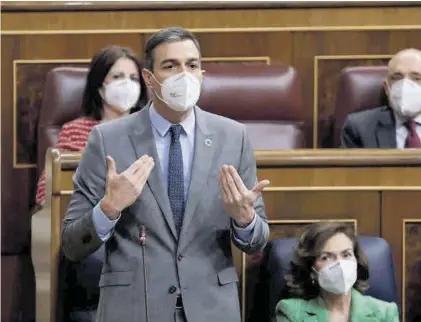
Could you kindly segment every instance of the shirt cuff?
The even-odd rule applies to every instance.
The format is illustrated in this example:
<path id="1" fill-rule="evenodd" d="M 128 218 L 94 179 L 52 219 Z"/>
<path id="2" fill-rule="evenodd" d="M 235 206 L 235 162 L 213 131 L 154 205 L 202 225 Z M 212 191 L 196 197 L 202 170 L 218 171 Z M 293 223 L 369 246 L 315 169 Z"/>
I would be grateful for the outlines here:
<path id="1" fill-rule="evenodd" d="M 242 244 L 247 244 L 251 241 L 256 223 L 256 213 L 254 213 L 254 217 L 250 224 L 244 228 L 237 226 L 234 220 L 233 221 L 234 239 L 238 242 Z"/>
<path id="2" fill-rule="evenodd" d="M 114 220 L 110 220 L 103 212 L 100 207 L 100 203 L 98 203 L 94 208 L 92 213 L 94 226 L 98 236 L 101 240 L 105 242 L 107 240 L 108 240 L 111 235 L 114 228 L 120 217 L 120 214 L 118 218 Z"/>

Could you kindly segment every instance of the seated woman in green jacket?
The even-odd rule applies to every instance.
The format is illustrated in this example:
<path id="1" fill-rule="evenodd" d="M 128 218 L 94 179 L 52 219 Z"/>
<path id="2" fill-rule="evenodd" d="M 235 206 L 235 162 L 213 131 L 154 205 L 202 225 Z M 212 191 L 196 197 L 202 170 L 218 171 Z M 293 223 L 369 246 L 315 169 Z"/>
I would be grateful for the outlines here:
<path id="1" fill-rule="evenodd" d="M 352 227 L 346 224 L 330 222 L 322 222 L 311 225 L 301 238 L 299 244 L 292 257 L 290 274 L 286 276 L 289 298 L 280 301 L 276 308 L 276 316 L 277 322 L 308 322 L 312 321 L 325 322 L 399 322 L 399 316 L 396 304 L 386 302 L 361 294 L 368 286 L 369 271 L 366 257 L 359 245 Z"/>

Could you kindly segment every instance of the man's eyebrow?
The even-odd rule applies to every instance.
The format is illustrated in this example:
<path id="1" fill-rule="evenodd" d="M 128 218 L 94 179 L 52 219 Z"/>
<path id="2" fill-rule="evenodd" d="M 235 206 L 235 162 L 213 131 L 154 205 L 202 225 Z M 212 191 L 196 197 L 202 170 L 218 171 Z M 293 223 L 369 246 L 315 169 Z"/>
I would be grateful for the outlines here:
<path id="1" fill-rule="evenodd" d="M 168 59 L 163 60 L 160 64 L 162 65 L 168 63 L 176 63 L 180 61 L 178 59 L 170 58 Z M 189 62 L 197 62 L 201 59 L 197 58 L 188 58 L 187 61 L 187 62 L 191 63 Z"/>
<path id="2" fill-rule="evenodd" d="M 169 58 L 171 59 L 165 59 L 159 64 L 162 65 L 168 63 L 173 63 L 178 61 L 175 59 Z"/>

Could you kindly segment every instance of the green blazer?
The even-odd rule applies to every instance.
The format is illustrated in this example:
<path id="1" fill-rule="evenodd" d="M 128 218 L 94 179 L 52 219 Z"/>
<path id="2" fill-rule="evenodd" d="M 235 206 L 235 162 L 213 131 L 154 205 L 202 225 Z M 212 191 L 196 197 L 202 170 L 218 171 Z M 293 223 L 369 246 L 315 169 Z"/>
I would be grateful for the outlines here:
<path id="1" fill-rule="evenodd" d="M 369 296 L 364 296 L 356 290 L 352 288 L 351 297 L 351 322 L 399 322 L 399 316 L 398 309 L 395 303 L 390 303 L 378 300 Z M 327 309 L 323 307 L 319 298 L 309 300 L 297 299 L 290 299 L 282 300 L 277 304 L 276 311 L 276 322 L 329 322 L 329 317 Z"/>

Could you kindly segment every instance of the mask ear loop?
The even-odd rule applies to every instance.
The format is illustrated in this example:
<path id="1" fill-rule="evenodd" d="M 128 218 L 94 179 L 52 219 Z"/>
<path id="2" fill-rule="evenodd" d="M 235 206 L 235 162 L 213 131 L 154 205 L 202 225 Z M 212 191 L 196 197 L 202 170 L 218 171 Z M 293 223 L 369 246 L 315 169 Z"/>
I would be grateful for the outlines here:
<path id="1" fill-rule="evenodd" d="M 158 95 L 158 94 L 153 87 L 149 84 L 147 84 L 147 87 L 149 87 L 159 100 L 166 104 L 168 106 L 169 106 L 168 102 L 165 101 L 162 97 L 163 96 Z M 150 74 L 154 79 L 160 86 L 162 89 L 163 84 L 160 83 L 156 78 L 153 73 L 152 73 L 148 71 Z"/>

